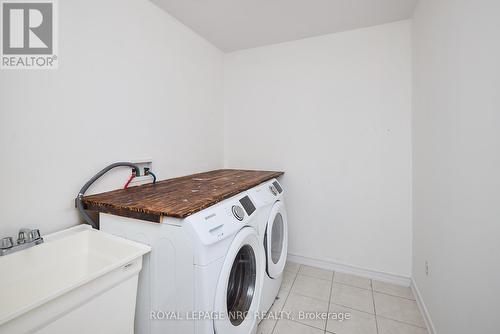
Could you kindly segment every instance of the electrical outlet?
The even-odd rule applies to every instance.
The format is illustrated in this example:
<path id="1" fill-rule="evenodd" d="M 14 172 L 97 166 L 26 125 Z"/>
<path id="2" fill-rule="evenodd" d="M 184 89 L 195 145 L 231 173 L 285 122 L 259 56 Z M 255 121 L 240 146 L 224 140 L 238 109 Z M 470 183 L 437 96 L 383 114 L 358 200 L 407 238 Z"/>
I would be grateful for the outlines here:
<path id="1" fill-rule="evenodd" d="M 427 261 L 425 261 L 425 272 L 426 276 L 429 276 L 429 265 Z"/>

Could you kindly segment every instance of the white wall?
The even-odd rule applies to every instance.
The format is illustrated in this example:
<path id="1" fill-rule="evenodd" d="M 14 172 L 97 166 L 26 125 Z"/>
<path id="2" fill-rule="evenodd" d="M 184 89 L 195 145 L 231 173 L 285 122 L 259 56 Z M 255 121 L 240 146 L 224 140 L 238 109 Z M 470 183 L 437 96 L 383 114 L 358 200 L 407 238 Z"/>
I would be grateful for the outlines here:
<path id="1" fill-rule="evenodd" d="M 223 155 L 222 76 L 223 56 L 220 51 L 199 37 L 148 1 L 124 0 L 87 1 L 65 0 L 59 2 L 59 69 L 52 71 L 0 71 L 0 158 L 3 176 L 0 191 L 0 236 L 14 235 L 21 226 L 38 227 L 46 233 L 77 224 L 78 219 L 73 200 L 83 183 L 104 166 L 114 161 L 153 157 L 154 168 L 160 178 L 222 167 Z M 95 189 L 103 190 L 122 186 L 129 170 L 116 173 Z"/>
<path id="2" fill-rule="evenodd" d="M 402 21 L 390 24 L 227 54 L 224 67 L 225 165 L 231 167 L 284 170 L 286 174 L 283 181 L 287 189 L 287 207 L 289 214 L 290 232 L 289 253 L 326 261 L 336 262 L 409 277 L 411 270 L 411 72 L 410 21 Z"/>
<path id="3" fill-rule="evenodd" d="M 428 309 L 437 333 L 498 333 L 500 326 L 499 310 L 500 284 L 500 102 L 500 19 L 500 1 L 420 0 L 415 13 L 414 22 L 413 160 L 414 176 L 414 258 L 413 275 Z M 429 276 L 425 275 L 425 260 L 429 263 Z"/>

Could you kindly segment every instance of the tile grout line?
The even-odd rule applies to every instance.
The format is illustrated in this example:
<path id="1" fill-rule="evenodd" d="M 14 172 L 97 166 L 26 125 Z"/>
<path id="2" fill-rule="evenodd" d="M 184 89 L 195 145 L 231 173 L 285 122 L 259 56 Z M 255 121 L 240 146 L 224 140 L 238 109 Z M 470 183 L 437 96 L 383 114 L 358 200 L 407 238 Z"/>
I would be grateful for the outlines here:
<path id="1" fill-rule="evenodd" d="M 416 303 L 416 300 L 414 299 L 409 298 L 393 294 L 387 293 L 388 292 L 383 292 L 375 290 L 373 290 L 373 293 L 376 293 L 399 298 L 411 301 L 415 301 Z"/>
<path id="2" fill-rule="evenodd" d="M 420 326 L 416 324 L 396 319 L 386 316 L 376 315 L 382 318 L 394 321 L 400 323 L 408 325 L 419 328 L 423 328 L 427 330 L 428 330 L 426 326 Z M 414 300 L 398 296 L 396 296 L 377 291 L 373 291 L 373 297 L 375 293 L 394 298 L 396 298 L 404 300 L 411 302 L 418 303 Z M 418 310 L 420 315 L 422 316 L 420 310 Z M 375 301 L 374 303 L 374 309 L 375 307 Z"/>
<path id="3" fill-rule="evenodd" d="M 366 310 L 362 310 L 354 308 L 354 307 L 341 304 L 334 302 L 331 303 L 331 304 L 345 308 L 349 309 L 350 310 L 362 313 L 369 315 L 376 315 L 373 313 L 367 312 Z"/>
<path id="4" fill-rule="evenodd" d="M 326 281 L 330 281 L 333 280 L 333 275 L 331 279 L 327 279 L 316 276 L 313 274 L 301 272 L 302 267 L 306 265 L 300 265 L 299 271 L 296 273 L 298 274 L 309 277 Z M 333 274 L 335 272 L 332 270 L 323 269 L 321 268 L 311 267 L 312 268 L 320 270 L 325 272 L 329 272 Z M 307 266 L 309 267 L 311 266 Z"/>
<path id="5" fill-rule="evenodd" d="M 299 269 L 297 272 L 293 283 L 295 283 L 296 279 L 300 276 L 307 278 L 312 278 L 326 282 L 330 282 L 330 294 L 332 290 L 331 284 L 332 285 L 333 283 L 334 271 L 330 271 L 332 272 L 332 279 L 324 279 L 308 275 L 305 275 L 300 273 L 300 268 L 304 265 L 300 265 Z M 328 302 L 327 300 L 319 298 L 318 297 L 305 294 L 298 292 L 295 291 L 294 294 L 297 295 L 324 302 Z M 290 292 L 292 292 L 292 288 L 291 287 Z"/>
<path id="6" fill-rule="evenodd" d="M 417 325 L 410 323 L 395 319 L 387 317 L 388 316 L 383 316 L 379 315 L 378 317 L 395 322 L 406 325 L 421 329 L 424 329 L 428 331 L 427 327 L 425 327 Z"/>
<path id="7" fill-rule="evenodd" d="M 373 306 L 374 311 L 374 315 L 376 326 L 376 328 L 377 334 L 379 334 L 379 327 L 378 322 L 376 309 L 374 296 L 373 283 L 371 279 L 370 280 L 371 292 L 372 296 Z"/>
<path id="8" fill-rule="evenodd" d="M 329 299 L 329 300 L 329 304 L 333 304 L 347 308 L 360 312 L 372 315 L 374 315 L 374 313 L 361 309 L 360 309 L 350 306 L 331 301 L 331 295 Z M 309 295 L 294 291 L 293 294 L 299 296 L 304 297 L 315 300 L 321 302 L 328 302 L 324 299 L 321 299 L 317 297 Z M 361 290 L 367 291 L 371 291 L 371 290 L 352 286 L 343 284 L 339 285 L 349 286 L 347 287 L 357 288 Z M 338 284 L 340 283 L 333 281 L 331 281 L 330 295 L 332 293 L 334 284 Z M 290 295 L 292 291 L 290 289 Z"/>
<path id="9" fill-rule="evenodd" d="M 324 281 L 330 282 L 332 280 L 316 277 L 318 276 L 314 276 L 306 274 L 300 273 L 298 271 L 297 276 L 300 275 L 308 278 L 312 278 Z M 333 278 L 332 279 L 333 281 Z"/>
<path id="10" fill-rule="evenodd" d="M 331 304 L 332 297 L 333 291 L 333 284 L 335 276 L 335 271 L 333 271 L 332 274 L 332 278 L 330 286 L 329 298 L 327 312 L 327 318 L 325 322 L 324 334 L 325 332 L 326 334 L 328 322 L 329 320 L 329 316 Z"/>
<path id="11" fill-rule="evenodd" d="M 295 274 L 295 276 L 290 289 L 288 292 L 282 307 L 281 308 L 282 311 L 292 291 L 293 286 L 296 280 L 299 275 L 300 269 L 303 265 L 299 265 L 299 269 Z M 312 326 L 311 325 L 300 322 L 294 319 L 288 319 L 288 320 L 298 324 L 301 325 L 309 327 L 317 330 L 321 330 L 320 328 Z M 332 289 L 334 272 L 332 270 L 332 278 L 330 286 L 329 296 L 328 307 L 328 313 L 329 311 L 330 304 Z M 301 296 L 306 297 L 320 301 L 326 301 L 320 299 L 309 296 L 294 292 L 294 294 Z M 274 334 L 274 332 L 278 323 L 281 319 L 279 319 L 275 324 L 271 333 L 272 334 Z M 302 274 L 301 275 L 303 276 L 315 278 L 326 281 L 330 281 Z M 325 322 L 325 328 L 323 329 L 323 333 L 326 333 L 326 326 L 327 324 Z"/>
<path id="12" fill-rule="evenodd" d="M 279 311 L 280 312 L 282 311 L 285 306 L 287 300 L 291 292 L 296 279 L 297 279 L 298 273 L 302 265 L 299 265 L 299 268 L 295 274 L 293 281 L 287 294 L 282 306 L 281 307 Z M 271 334 L 274 334 L 274 332 L 279 321 L 283 319 L 278 319 L 275 323 L 271 332 Z M 283 270 L 283 276 L 285 271 L 286 270 Z M 280 315 L 281 317 L 281 314 Z"/>
<path id="13" fill-rule="evenodd" d="M 320 328 L 312 326 L 311 325 L 300 322 L 294 319 L 288 319 L 288 320 L 298 324 L 301 325 L 309 327 L 317 330 L 321 330 Z M 303 265 L 300 265 L 299 270 L 296 274 L 294 280 L 290 289 L 287 295 L 287 297 L 282 307 L 282 309 L 283 309 L 289 296 L 291 293 L 293 286 L 293 285 L 299 274 L 300 268 Z M 320 299 L 304 295 L 294 292 L 294 294 L 296 294 L 300 296 L 306 297 L 320 301 L 325 301 Z M 330 287 L 330 294 L 329 301 L 331 300 L 331 296 L 334 272 L 333 271 L 332 279 Z M 279 319 L 276 323 L 271 334 L 273 334 L 278 322 L 282 319 Z M 323 329 L 323 333 L 326 333 L 326 322 L 325 324 L 325 328 Z M 328 302 L 328 311 L 326 312 L 329 312 L 330 302 Z M 303 275 L 304 276 L 310 277 L 311 276 Z"/>
<path id="14" fill-rule="evenodd" d="M 304 294 L 302 293 L 294 292 L 293 291 L 294 295 L 302 296 L 300 297 L 305 297 L 311 299 L 313 299 L 317 301 L 324 302 L 328 302 L 327 300 L 318 298 L 317 297 L 313 297 L 309 295 Z M 340 305 L 339 303 L 338 305 Z M 343 306 L 342 304 L 341 306 Z"/>
<path id="15" fill-rule="evenodd" d="M 341 282 L 335 281 L 334 283 L 350 287 L 366 290 L 371 291 L 373 291 L 371 287 L 369 288 L 365 288 L 357 286 L 354 285 Z"/>
<path id="16" fill-rule="evenodd" d="M 311 328 L 313 328 L 313 329 L 321 331 L 321 329 L 317 327 L 315 327 L 311 325 L 303 323 L 293 319 L 288 320 L 290 321 L 297 324 Z M 327 331 L 323 330 L 322 329 L 323 333 Z"/>

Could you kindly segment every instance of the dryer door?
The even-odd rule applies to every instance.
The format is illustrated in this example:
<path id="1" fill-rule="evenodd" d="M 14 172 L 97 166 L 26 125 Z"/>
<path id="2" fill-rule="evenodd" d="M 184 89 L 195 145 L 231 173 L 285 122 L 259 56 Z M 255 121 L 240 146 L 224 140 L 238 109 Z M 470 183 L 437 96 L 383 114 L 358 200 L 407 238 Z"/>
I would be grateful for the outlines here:
<path id="1" fill-rule="evenodd" d="M 258 235 L 254 229 L 249 227 L 245 227 L 236 235 L 230 247 L 225 259 L 218 282 L 214 307 L 214 313 L 224 315 L 219 319 L 214 319 L 214 327 L 216 333 L 232 334 L 232 333 L 245 334 L 251 333 L 257 326 L 257 319 L 255 315 L 258 311 L 264 266 L 264 261 L 262 251 L 259 247 Z"/>
<path id="2" fill-rule="evenodd" d="M 288 230 L 287 217 L 285 207 L 283 201 L 277 201 L 274 205 L 271 211 L 270 217 L 267 223 L 265 241 L 266 258 L 267 272 L 271 278 L 277 278 L 282 274 L 285 265 L 287 254 Z"/>

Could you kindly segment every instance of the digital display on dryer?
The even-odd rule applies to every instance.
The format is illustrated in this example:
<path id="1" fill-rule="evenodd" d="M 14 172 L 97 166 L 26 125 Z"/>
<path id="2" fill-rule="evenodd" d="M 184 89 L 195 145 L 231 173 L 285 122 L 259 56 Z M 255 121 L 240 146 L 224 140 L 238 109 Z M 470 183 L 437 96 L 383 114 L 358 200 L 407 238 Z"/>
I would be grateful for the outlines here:
<path id="1" fill-rule="evenodd" d="M 274 181 L 273 184 L 276 189 L 277 189 L 278 193 L 280 193 L 281 194 L 283 190 L 279 183 L 276 181 Z"/>
<path id="2" fill-rule="evenodd" d="M 239 202 L 240 202 L 249 217 L 256 209 L 250 198 L 248 196 L 244 196 L 246 197 L 241 198 Z"/>

